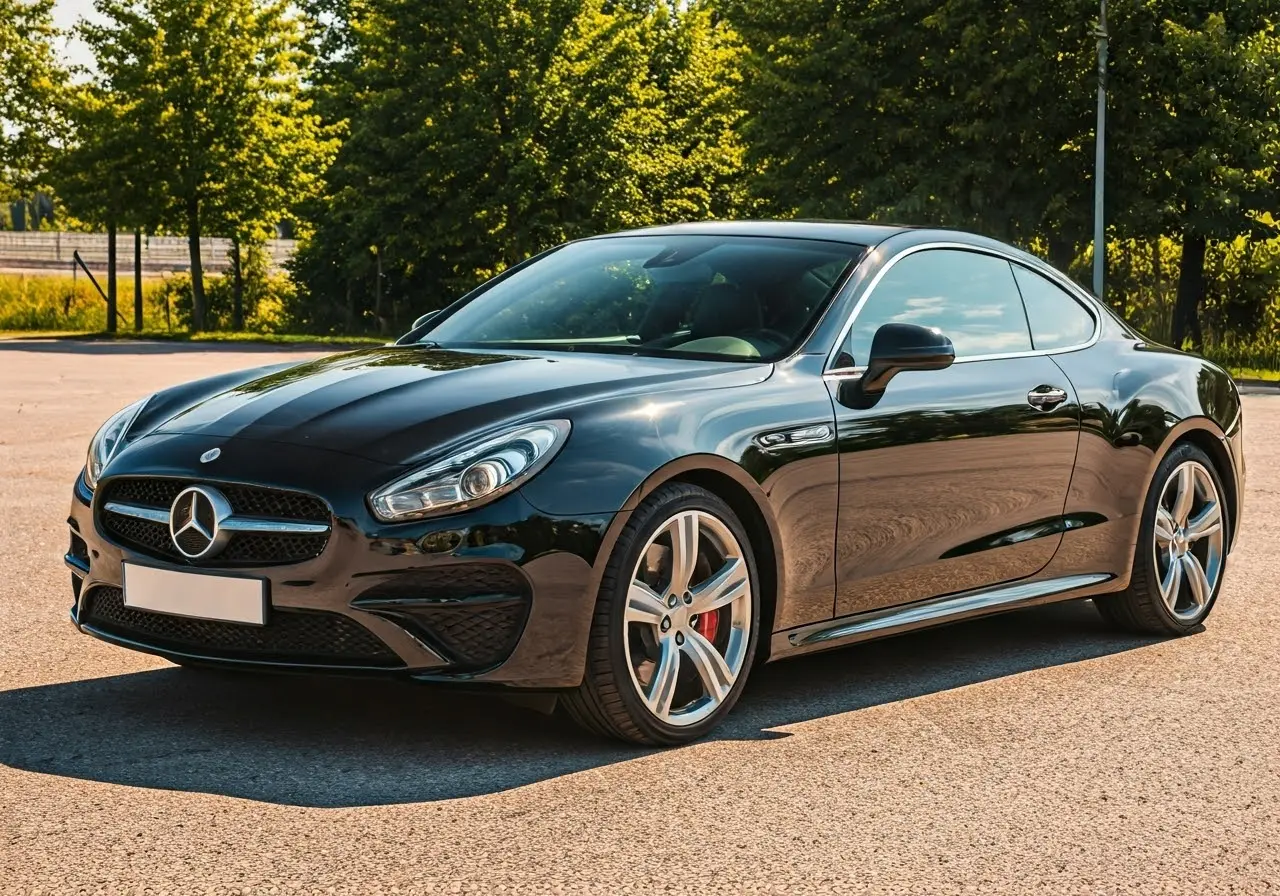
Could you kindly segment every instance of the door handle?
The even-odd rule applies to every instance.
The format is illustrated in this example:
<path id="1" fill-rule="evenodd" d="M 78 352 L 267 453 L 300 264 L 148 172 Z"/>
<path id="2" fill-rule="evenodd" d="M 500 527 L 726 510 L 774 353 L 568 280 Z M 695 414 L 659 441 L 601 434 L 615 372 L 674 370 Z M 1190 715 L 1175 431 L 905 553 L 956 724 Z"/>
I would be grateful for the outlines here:
<path id="1" fill-rule="evenodd" d="M 1027 400 L 1030 405 L 1040 411 L 1048 411 L 1052 410 L 1067 400 L 1068 396 L 1067 392 L 1060 388 L 1046 385 L 1042 385 L 1028 392 Z"/>

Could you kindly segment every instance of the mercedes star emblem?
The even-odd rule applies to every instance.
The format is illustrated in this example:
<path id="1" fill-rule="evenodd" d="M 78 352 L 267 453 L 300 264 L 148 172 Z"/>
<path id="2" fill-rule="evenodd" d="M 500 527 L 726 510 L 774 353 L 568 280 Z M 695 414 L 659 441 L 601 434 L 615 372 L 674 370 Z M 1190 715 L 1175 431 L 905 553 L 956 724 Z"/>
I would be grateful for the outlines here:
<path id="1" fill-rule="evenodd" d="M 213 555 L 224 546 L 231 533 L 222 529 L 221 524 L 233 513 L 230 504 L 224 495 L 211 487 L 193 486 L 182 491 L 171 505 L 169 526 L 171 537 L 175 546 L 182 555 L 193 560 L 200 559 Z"/>

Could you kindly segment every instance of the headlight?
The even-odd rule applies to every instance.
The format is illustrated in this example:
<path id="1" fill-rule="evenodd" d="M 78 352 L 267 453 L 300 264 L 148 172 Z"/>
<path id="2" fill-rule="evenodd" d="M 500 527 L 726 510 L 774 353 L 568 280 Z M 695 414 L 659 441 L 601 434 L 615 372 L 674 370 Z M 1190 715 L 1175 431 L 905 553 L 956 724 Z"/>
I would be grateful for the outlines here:
<path id="1" fill-rule="evenodd" d="M 94 489 L 104 468 L 123 443 L 130 427 L 149 399 L 144 398 L 115 413 L 98 430 L 90 441 L 85 468 L 85 481 L 90 490 Z"/>
<path id="2" fill-rule="evenodd" d="M 375 516 L 385 522 L 398 522 L 471 508 L 492 500 L 516 488 L 546 466 L 564 443 L 570 431 L 568 420 L 549 420 L 510 429 L 394 482 L 370 495 L 369 500 Z"/>

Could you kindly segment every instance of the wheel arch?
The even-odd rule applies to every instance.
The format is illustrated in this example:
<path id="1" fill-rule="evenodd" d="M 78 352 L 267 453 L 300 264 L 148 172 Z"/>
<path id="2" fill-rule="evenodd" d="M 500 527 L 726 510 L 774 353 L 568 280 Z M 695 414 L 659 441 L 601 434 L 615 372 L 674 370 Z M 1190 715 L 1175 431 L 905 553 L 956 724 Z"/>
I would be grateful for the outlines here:
<path id="1" fill-rule="evenodd" d="M 760 505 L 748 489 L 731 476 L 712 468 L 698 468 L 678 474 L 669 481 L 680 481 L 701 487 L 718 496 L 728 504 L 746 530 L 756 561 L 757 571 L 760 578 L 760 617 L 762 636 L 757 641 L 757 656 L 768 654 L 769 643 L 777 616 L 777 597 L 779 593 L 779 574 L 781 565 L 776 542 Z"/>
<path id="2" fill-rule="evenodd" d="M 633 510 L 659 487 L 672 482 L 683 482 L 706 489 L 727 503 L 747 531 L 760 579 L 761 636 L 758 640 L 757 654 L 762 657 L 767 653 L 781 595 L 785 594 L 785 567 L 781 553 L 781 538 L 776 518 L 762 488 L 741 466 L 719 455 L 697 454 L 676 459 L 653 472 L 632 493 L 605 533 L 596 565 L 596 593 L 606 564 Z"/>
<path id="3" fill-rule="evenodd" d="M 1216 424 L 1206 418 L 1200 421 L 1208 425 L 1190 428 L 1168 443 L 1157 462 L 1157 466 L 1178 445 L 1188 443 L 1202 450 L 1213 462 L 1226 494 L 1229 527 L 1228 532 L 1228 551 L 1234 544 L 1238 533 L 1239 517 L 1239 497 L 1233 461 L 1222 436 L 1217 430 Z"/>
<path id="4" fill-rule="evenodd" d="M 1160 465 L 1171 452 L 1181 444 L 1191 444 L 1204 452 L 1214 465 L 1224 489 L 1228 513 L 1228 551 L 1234 544 L 1238 533 L 1240 498 L 1235 468 L 1230 452 L 1225 444 L 1226 436 L 1212 419 L 1205 417 L 1197 417 L 1184 420 L 1170 430 L 1153 458 L 1147 473 L 1147 490 L 1148 492 Z"/>

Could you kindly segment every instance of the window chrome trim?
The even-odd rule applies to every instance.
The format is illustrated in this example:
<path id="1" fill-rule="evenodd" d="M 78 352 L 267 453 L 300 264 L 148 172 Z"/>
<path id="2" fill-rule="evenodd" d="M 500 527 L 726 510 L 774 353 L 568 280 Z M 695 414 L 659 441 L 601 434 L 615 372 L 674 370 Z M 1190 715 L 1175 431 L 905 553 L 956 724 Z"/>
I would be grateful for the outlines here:
<path id="1" fill-rule="evenodd" d="M 959 242 L 937 241 L 908 247 L 889 259 L 870 281 L 855 305 L 828 354 L 824 367 L 824 376 L 840 378 L 862 374 L 866 369 L 866 365 L 839 368 L 831 366 L 867 301 L 874 293 L 884 275 L 901 260 L 918 252 L 933 250 L 955 250 L 973 252 L 998 258 L 1012 264 L 1018 264 L 1044 277 L 1062 288 L 1073 298 L 1077 299 L 1094 320 L 1094 331 L 1090 339 L 1078 344 L 1059 348 L 957 357 L 953 363 L 963 363 L 1058 354 L 1076 351 L 1093 346 L 1098 342 L 1102 329 L 1101 314 L 1095 299 L 1055 269 L 1046 265 L 1035 266 L 1011 253 L 990 247 Z M 1025 312 L 1025 303 L 1015 279 L 1014 284 Z M 1034 346 L 1034 340 L 1028 320 L 1028 334 Z"/>

